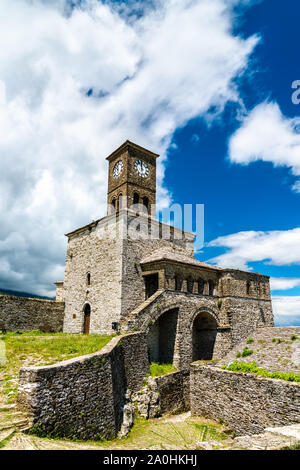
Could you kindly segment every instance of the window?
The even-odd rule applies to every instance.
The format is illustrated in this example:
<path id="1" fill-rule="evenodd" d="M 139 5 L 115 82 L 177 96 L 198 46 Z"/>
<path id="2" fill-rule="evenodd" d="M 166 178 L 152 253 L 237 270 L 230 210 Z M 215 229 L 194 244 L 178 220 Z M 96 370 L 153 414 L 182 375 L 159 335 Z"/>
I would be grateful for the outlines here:
<path id="1" fill-rule="evenodd" d="M 91 284 L 91 274 L 89 273 L 87 273 L 87 279 L 86 280 L 87 286 L 90 286 Z"/>
<path id="2" fill-rule="evenodd" d="M 112 206 L 115 212 L 116 208 L 116 200 L 114 197 L 111 202 Z"/>
<path id="3" fill-rule="evenodd" d="M 250 293 L 250 285 L 251 287 L 250 281 L 247 281 L 246 286 L 246 290 L 248 296 Z"/>
<path id="4" fill-rule="evenodd" d="M 122 201 L 123 197 L 122 194 L 120 194 L 118 200 L 118 210 L 120 211 L 122 208 Z"/>
<path id="5" fill-rule="evenodd" d="M 133 196 L 133 204 L 135 205 L 139 204 L 139 195 L 138 193 L 134 193 Z"/>
<path id="6" fill-rule="evenodd" d="M 187 289 L 188 293 L 193 293 L 193 287 L 194 283 L 192 279 L 188 279 L 187 282 Z"/>
<path id="7" fill-rule="evenodd" d="M 177 291 L 181 291 L 182 289 L 182 279 L 178 278 L 180 277 L 175 277 L 175 288 Z"/>
<path id="8" fill-rule="evenodd" d="M 198 280 L 198 294 L 204 295 L 203 294 L 204 288 L 204 281 L 202 280 Z"/>
<path id="9" fill-rule="evenodd" d="M 214 283 L 213 281 L 209 281 L 209 295 L 214 295 Z"/>
<path id="10" fill-rule="evenodd" d="M 148 197 L 143 197 L 143 205 L 145 209 L 146 212 L 148 212 L 149 208 L 149 201 Z"/>

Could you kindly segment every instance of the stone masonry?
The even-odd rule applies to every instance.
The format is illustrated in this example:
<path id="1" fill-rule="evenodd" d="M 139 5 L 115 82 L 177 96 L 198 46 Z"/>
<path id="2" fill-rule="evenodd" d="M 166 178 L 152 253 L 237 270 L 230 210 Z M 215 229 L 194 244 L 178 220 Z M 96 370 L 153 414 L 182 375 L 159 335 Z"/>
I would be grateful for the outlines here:
<path id="1" fill-rule="evenodd" d="M 264 275 L 217 267 L 194 259 L 193 241 L 194 234 L 155 221 L 156 181 L 156 162 L 158 155 L 127 141 L 109 156 L 108 187 L 108 215 L 102 219 L 68 233 L 68 245 L 64 281 L 57 283 L 57 297 L 65 301 L 64 331 L 71 333 L 88 333 L 109 334 L 116 330 L 131 331 L 138 329 L 147 333 L 149 359 L 155 361 L 173 362 L 179 368 L 186 368 L 192 360 L 221 358 L 237 343 L 258 328 L 274 326 L 271 302 L 269 278 Z"/>
<path id="2" fill-rule="evenodd" d="M 292 423 L 300 423 L 300 384 L 276 379 L 271 379 L 251 374 L 223 370 L 216 367 L 204 366 L 197 364 L 191 364 L 191 414 L 198 416 L 205 416 L 211 419 L 220 420 L 225 423 L 239 435 L 261 433 L 267 426 L 282 426 Z"/>
<path id="3" fill-rule="evenodd" d="M 147 358 L 147 344 L 145 335 L 141 333 L 133 333 L 128 335 L 115 337 L 99 352 L 48 366 L 24 368 L 20 370 L 18 402 L 26 410 L 30 418 L 30 428 L 42 433 L 54 436 L 64 436 L 83 439 L 115 438 L 120 429 L 123 421 L 123 413 L 126 402 L 126 394 L 128 390 L 135 392 L 141 388 L 143 380 L 149 369 Z"/>
<path id="4" fill-rule="evenodd" d="M 61 332 L 63 328 L 64 308 L 64 303 L 59 301 L 58 302 L 40 299 L 24 298 L 2 295 L 0 297 L 0 325 L 8 331 L 20 331 L 43 330 L 55 332 Z"/>

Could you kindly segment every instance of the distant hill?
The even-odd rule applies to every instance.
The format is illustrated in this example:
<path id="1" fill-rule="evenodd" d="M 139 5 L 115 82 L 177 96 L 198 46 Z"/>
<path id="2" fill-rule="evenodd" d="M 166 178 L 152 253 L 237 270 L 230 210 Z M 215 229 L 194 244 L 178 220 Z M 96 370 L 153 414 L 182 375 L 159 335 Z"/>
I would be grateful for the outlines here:
<path id="1" fill-rule="evenodd" d="M 0 288 L 0 295 L 5 295 L 21 297 L 30 298 L 34 298 L 50 300 L 55 300 L 55 298 L 53 297 L 40 296 L 36 294 L 18 291 L 4 289 Z"/>

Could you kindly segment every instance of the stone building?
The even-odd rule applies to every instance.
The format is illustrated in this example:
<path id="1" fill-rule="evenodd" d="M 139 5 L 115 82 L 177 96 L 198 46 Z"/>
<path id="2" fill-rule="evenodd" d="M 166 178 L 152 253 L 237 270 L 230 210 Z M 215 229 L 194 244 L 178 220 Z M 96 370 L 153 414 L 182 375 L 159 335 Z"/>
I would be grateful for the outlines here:
<path id="1" fill-rule="evenodd" d="M 67 234 L 68 242 L 64 280 L 57 283 L 57 299 L 65 301 L 64 331 L 70 333 L 111 333 L 115 331 L 143 331 L 147 333 L 150 361 L 173 362 L 178 368 L 183 368 L 193 361 L 203 359 L 220 358 L 236 344 L 256 329 L 273 325 L 273 317 L 268 276 L 234 269 L 224 269 L 196 260 L 193 247 L 194 234 L 180 230 L 155 220 L 156 184 L 156 162 L 158 155 L 133 143 L 127 141 L 108 157 L 108 203 L 107 216 Z"/>

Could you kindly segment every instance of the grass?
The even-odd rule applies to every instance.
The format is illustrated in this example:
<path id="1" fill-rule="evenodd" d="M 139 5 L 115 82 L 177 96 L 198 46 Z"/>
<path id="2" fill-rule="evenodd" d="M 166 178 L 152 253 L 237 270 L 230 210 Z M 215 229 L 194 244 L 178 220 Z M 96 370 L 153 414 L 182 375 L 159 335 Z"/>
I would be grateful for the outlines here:
<path id="1" fill-rule="evenodd" d="M 6 362 L 0 364 L 0 378 L 3 382 L 3 390 L 10 402 L 15 400 L 17 393 L 17 381 L 19 369 L 24 366 L 28 367 L 31 366 L 50 365 L 60 361 L 96 352 L 103 348 L 110 340 L 113 336 L 101 335 L 74 335 L 62 333 L 51 334 L 38 331 L 33 331 L 24 333 L 10 333 L 0 336 L 0 340 L 2 340 L 5 348 Z"/>
<path id="2" fill-rule="evenodd" d="M 270 372 L 262 368 L 258 367 L 255 361 L 247 363 L 243 361 L 235 361 L 229 365 L 221 367 L 222 369 L 227 370 L 239 372 L 244 372 L 254 374 L 268 378 L 279 379 L 292 382 L 300 382 L 300 373 L 296 374 L 292 372 L 280 372 L 276 371 Z"/>
<path id="3" fill-rule="evenodd" d="M 171 364 L 167 364 L 151 363 L 150 366 L 150 374 L 152 377 L 156 377 L 164 375 L 172 372 L 176 372 L 178 370 Z"/>
<path id="4" fill-rule="evenodd" d="M 39 438 L 32 436 L 36 443 L 44 442 L 43 448 L 55 447 L 67 449 L 74 445 L 78 448 L 91 446 L 100 450 L 114 449 L 115 450 L 136 450 L 156 448 L 165 449 L 196 449 L 196 443 L 212 440 L 221 442 L 228 439 L 228 435 L 224 432 L 224 426 L 210 420 L 204 418 L 192 417 L 177 421 L 172 420 L 168 417 L 163 419 L 153 419 L 147 420 L 138 416 L 127 438 L 121 440 L 117 439 L 97 441 L 83 441 L 79 440 Z"/>

